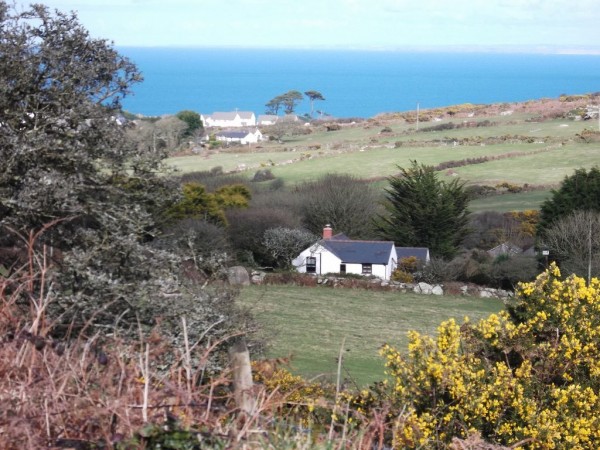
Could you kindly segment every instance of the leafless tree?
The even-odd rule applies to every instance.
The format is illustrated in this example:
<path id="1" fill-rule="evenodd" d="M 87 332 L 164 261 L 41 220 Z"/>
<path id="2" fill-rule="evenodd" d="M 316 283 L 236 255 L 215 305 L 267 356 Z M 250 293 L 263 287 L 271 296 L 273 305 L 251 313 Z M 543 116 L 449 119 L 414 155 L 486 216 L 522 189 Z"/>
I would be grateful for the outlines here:
<path id="1" fill-rule="evenodd" d="M 380 198 L 378 193 L 367 183 L 350 175 L 342 174 L 329 174 L 317 180 L 300 185 L 297 190 L 300 195 L 301 201 L 300 208 L 304 225 L 307 229 L 316 234 L 321 232 L 325 224 L 330 224 L 336 233 L 341 231 L 352 238 L 360 238 L 365 239 L 374 237 L 373 219 L 379 211 Z"/>
<path id="2" fill-rule="evenodd" d="M 297 256 L 300 252 L 315 242 L 318 238 L 308 231 L 301 229 L 295 229 L 280 227 L 268 229 L 264 234 L 264 244 L 281 268 L 287 269 L 291 268 L 293 258 Z"/>
<path id="3" fill-rule="evenodd" d="M 572 273 L 582 274 L 586 272 L 588 284 L 592 276 L 597 276 L 600 272 L 600 212 L 588 211 L 576 211 L 570 215 L 558 220 L 545 232 L 543 244 L 548 247 L 551 257 L 558 260 L 562 268 Z"/>

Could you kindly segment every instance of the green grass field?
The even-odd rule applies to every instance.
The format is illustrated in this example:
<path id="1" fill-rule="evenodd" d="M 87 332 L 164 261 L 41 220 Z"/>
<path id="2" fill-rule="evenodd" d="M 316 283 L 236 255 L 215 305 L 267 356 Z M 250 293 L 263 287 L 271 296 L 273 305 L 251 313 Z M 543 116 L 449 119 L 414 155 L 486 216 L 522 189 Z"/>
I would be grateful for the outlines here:
<path id="1" fill-rule="evenodd" d="M 520 193 L 512 193 L 482 198 L 471 201 L 469 205 L 469 210 L 473 213 L 477 213 L 489 211 L 494 211 L 502 213 L 512 211 L 522 211 L 530 209 L 539 209 L 540 205 L 550 196 L 550 190 L 537 190 Z"/>
<path id="2" fill-rule="evenodd" d="M 473 321 L 499 311 L 504 307 L 500 300 L 457 296 L 432 296 L 322 287 L 277 286 L 251 286 L 241 290 L 239 302 L 248 308 L 264 328 L 262 332 L 270 345 L 268 353 L 270 357 L 281 357 L 292 354 L 292 370 L 307 377 L 322 376 L 332 380 L 337 370 L 337 358 L 343 342 L 344 376 L 355 381 L 360 385 L 383 379 L 383 361 L 378 355 L 378 350 L 383 343 L 390 343 L 403 350 L 407 343 L 407 332 L 413 329 L 433 336 L 440 322 L 452 317 L 460 323 L 466 315 Z"/>
<path id="3" fill-rule="evenodd" d="M 170 158 L 166 162 L 183 172 L 208 170 L 220 166 L 226 172 L 236 171 L 251 178 L 259 168 L 268 168 L 288 185 L 316 179 L 328 173 L 347 173 L 366 180 L 383 179 L 398 172 L 398 166 L 407 167 L 413 159 L 429 165 L 484 156 L 497 158 L 484 163 L 468 165 L 441 172 L 442 177 L 458 177 L 470 184 L 494 185 L 504 182 L 542 186 L 545 190 L 512 196 L 504 195 L 471 203 L 473 211 L 495 210 L 500 211 L 536 209 L 548 194 L 549 189 L 556 186 L 577 168 L 592 168 L 600 159 L 600 142 L 583 144 L 577 135 L 594 124 L 563 119 L 531 122 L 532 115 L 517 112 L 511 116 L 476 117 L 468 121 L 488 120 L 497 124 L 492 126 L 461 128 L 438 131 L 416 132 L 415 125 L 399 120 L 376 119 L 352 125 L 344 125 L 340 130 L 329 132 L 317 126 L 311 134 L 286 137 L 283 143 L 264 142 L 257 146 L 228 148 L 192 156 Z M 501 143 L 482 145 L 446 145 L 441 140 L 475 138 L 510 137 Z M 510 140 L 512 136 L 532 138 L 531 144 Z M 459 125 L 465 118 L 451 118 L 439 123 L 452 122 Z M 439 124 L 435 122 L 423 122 L 421 128 Z M 381 133 L 383 127 L 390 128 L 391 132 Z M 403 142 L 402 146 L 395 148 L 395 142 Z"/>

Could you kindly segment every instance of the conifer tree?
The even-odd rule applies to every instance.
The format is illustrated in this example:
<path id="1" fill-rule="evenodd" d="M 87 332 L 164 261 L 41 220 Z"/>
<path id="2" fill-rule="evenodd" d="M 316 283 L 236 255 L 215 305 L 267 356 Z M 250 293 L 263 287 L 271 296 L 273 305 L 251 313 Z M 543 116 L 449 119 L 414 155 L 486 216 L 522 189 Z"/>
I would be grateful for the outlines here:
<path id="1" fill-rule="evenodd" d="M 384 204 L 388 214 L 378 216 L 377 227 L 381 237 L 392 240 L 399 246 L 411 246 L 428 247 L 433 255 L 448 258 L 453 256 L 468 232 L 468 196 L 464 189 L 464 182 L 455 179 L 450 182 L 440 181 L 432 166 L 420 165 L 414 160 L 410 168 L 400 168 L 400 175 L 389 177 L 389 186 L 386 190 L 386 200 Z"/>
<path id="2" fill-rule="evenodd" d="M 600 168 L 594 167 L 588 171 L 583 168 L 577 169 L 571 176 L 566 176 L 558 189 L 552 191 L 552 196 L 541 205 L 540 221 L 538 225 L 538 235 L 543 236 L 547 230 L 558 220 L 569 215 L 575 211 L 581 210 L 600 211 Z"/>

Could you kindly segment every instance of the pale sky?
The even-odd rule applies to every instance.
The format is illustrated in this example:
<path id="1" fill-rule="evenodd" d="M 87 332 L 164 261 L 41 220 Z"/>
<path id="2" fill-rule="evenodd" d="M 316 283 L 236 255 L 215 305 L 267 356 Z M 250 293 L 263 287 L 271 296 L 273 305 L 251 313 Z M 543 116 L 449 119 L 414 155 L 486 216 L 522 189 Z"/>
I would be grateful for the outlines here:
<path id="1" fill-rule="evenodd" d="M 600 5 L 598 0 L 37 0 L 51 7 L 64 11 L 77 11 L 80 20 L 93 36 L 109 39 L 117 46 L 173 46 L 234 47 L 386 49 L 433 49 L 526 50 L 575 53 L 586 52 L 600 53 Z"/>

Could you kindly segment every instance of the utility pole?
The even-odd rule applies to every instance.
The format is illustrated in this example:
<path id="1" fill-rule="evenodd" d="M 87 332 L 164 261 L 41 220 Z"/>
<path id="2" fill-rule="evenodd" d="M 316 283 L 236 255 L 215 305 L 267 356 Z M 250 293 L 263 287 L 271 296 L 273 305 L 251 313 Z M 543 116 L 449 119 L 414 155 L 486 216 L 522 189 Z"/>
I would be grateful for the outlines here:
<path id="1" fill-rule="evenodd" d="M 589 220 L 588 243 L 588 265 L 587 282 L 587 286 L 590 286 L 591 279 L 592 265 L 592 217 L 590 213 Z M 599 124 L 600 122 L 600 117 L 599 119 Z"/>
<path id="2" fill-rule="evenodd" d="M 417 132 L 419 129 L 419 110 L 420 106 L 418 101 L 417 103 L 416 118 L 416 126 Z M 600 123 L 600 118 L 599 120 L 599 125 Z M 600 109 L 599 112 L 600 114 Z"/>

